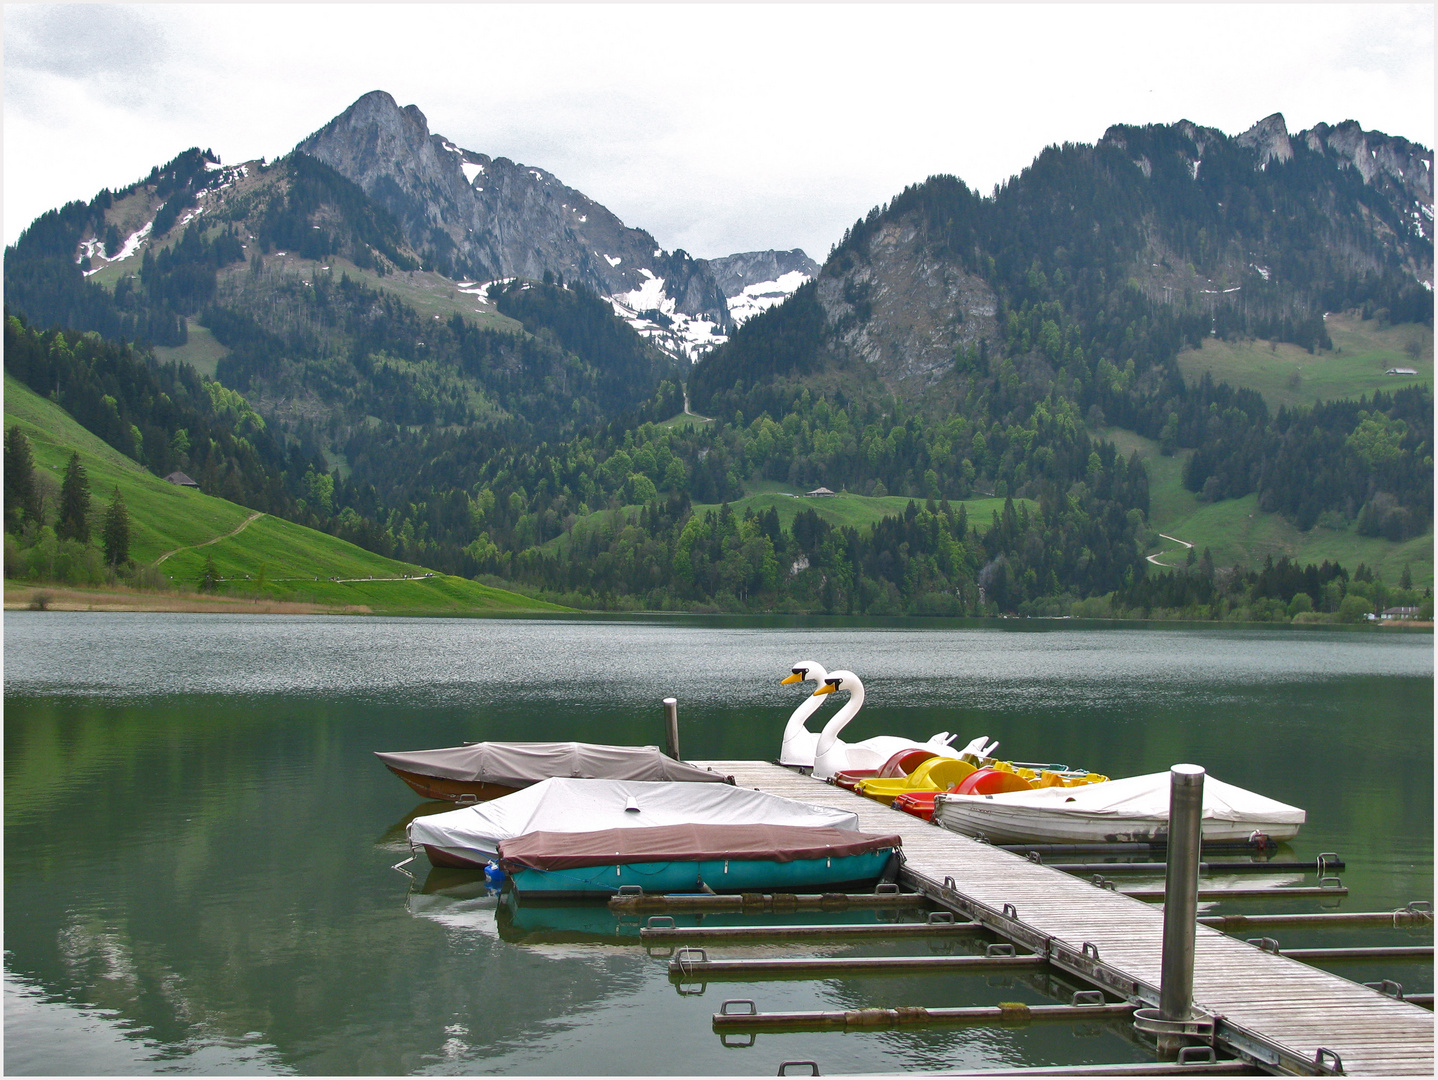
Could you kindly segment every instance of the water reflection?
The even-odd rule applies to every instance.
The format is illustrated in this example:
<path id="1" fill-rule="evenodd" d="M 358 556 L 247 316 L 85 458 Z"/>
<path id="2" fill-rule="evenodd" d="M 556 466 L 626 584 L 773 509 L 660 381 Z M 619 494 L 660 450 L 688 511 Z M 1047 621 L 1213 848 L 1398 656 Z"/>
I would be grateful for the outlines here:
<path id="1" fill-rule="evenodd" d="M 938 976 L 728 984 L 693 997 L 676 995 L 664 962 L 603 907 L 564 913 L 501 901 L 481 885 L 412 864 L 417 884 L 389 869 L 409 853 L 404 825 L 449 804 L 422 803 L 371 756 L 376 748 L 444 746 L 479 738 L 662 743 L 661 697 L 677 692 L 686 757 L 772 759 L 795 694 L 777 681 L 803 655 L 859 670 L 871 692 L 851 735 L 987 732 L 1016 757 L 1091 762 L 1112 776 L 1156 771 L 1182 759 L 1202 762 L 1216 777 L 1309 809 L 1291 858 L 1335 850 L 1347 858 L 1345 910 L 1381 910 L 1432 897 L 1432 637 L 1236 631 L 867 628 L 716 623 L 412 620 L 12 613 L 5 617 L 5 876 L 6 1066 L 11 1073 L 144 1072 L 771 1074 L 782 1059 L 818 1059 L 825 1072 L 1144 1060 L 1119 1029 L 1054 1029 L 772 1035 L 746 1051 L 721 1048 L 708 1020 L 722 998 L 753 997 L 765 1011 L 1051 1000 L 1041 984 Z M 1382 944 L 1389 931 L 1285 939 L 1284 944 Z M 1431 973 L 1393 967 L 1408 990 L 1432 989 Z M 1266 902 L 1216 905 L 1218 914 L 1265 909 Z M 792 944 L 770 942 L 753 949 L 794 953 Z"/>

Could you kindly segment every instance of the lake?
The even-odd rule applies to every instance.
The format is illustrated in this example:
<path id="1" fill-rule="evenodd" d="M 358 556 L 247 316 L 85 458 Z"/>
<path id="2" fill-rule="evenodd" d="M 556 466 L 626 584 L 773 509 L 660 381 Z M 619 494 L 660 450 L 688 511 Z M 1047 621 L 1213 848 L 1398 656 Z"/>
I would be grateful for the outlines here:
<path id="1" fill-rule="evenodd" d="M 725 1046 L 709 1022 L 726 998 L 752 998 L 761 1011 L 1066 1001 L 1072 986 L 1040 976 L 943 975 L 717 983 L 698 994 L 670 983 L 663 954 L 649 955 L 602 905 L 527 908 L 488 893 L 474 875 L 410 864 L 414 880 L 390 868 L 409 855 L 403 825 L 430 809 L 371 756 L 373 751 L 418 749 L 488 738 L 664 744 L 662 697 L 677 696 L 685 758 L 775 758 L 785 720 L 804 692 L 778 682 L 801 659 L 858 672 L 868 701 L 844 738 L 950 731 L 999 739 L 1003 758 L 1068 762 L 1120 777 L 1195 761 L 1217 778 L 1305 808 L 1310 818 L 1284 858 L 1336 852 L 1346 859 L 1344 911 L 1383 910 L 1433 898 L 1433 636 L 1394 631 L 1106 626 L 1059 621 L 976 622 L 689 618 L 416 619 L 11 612 L 5 620 L 5 1070 L 12 1074 L 286 1073 L 323 1074 L 772 1075 L 783 1060 L 816 1060 L 825 1074 L 1149 1060 L 1123 1023 L 760 1035 L 752 1046 Z M 715 955 L 891 954 L 939 947 L 893 943 L 724 946 Z M 1432 943 L 1432 931 L 1287 931 L 1282 945 Z M 1394 977 L 1409 991 L 1433 990 L 1431 961 L 1334 966 L 1360 982 Z M 1217 904 L 1213 913 L 1318 909 L 1319 900 Z"/>

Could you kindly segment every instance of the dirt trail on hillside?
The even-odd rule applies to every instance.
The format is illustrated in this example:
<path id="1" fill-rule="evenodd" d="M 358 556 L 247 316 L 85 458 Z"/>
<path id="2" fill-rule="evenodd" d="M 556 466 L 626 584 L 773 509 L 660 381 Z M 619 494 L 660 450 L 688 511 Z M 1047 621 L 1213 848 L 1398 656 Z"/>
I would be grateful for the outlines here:
<path id="1" fill-rule="evenodd" d="M 157 567 L 173 555 L 181 551 L 195 549 L 213 544 L 236 535 L 243 530 L 251 523 L 264 515 L 259 511 L 251 513 L 240 525 L 230 532 L 196 545 L 183 546 L 162 554 L 152 565 Z"/>
<path id="2" fill-rule="evenodd" d="M 1170 564 L 1159 561 L 1158 556 L 1161 552 L 1146 556 L 1146 560 L 1154 565 L 1169 568 L 1177 568 L 1175 564 Z M 1159 537 L 1181 545 L 1186 549 L 1193 549 L 1193 544 L 1165 534 L 1160 533 Z"/>

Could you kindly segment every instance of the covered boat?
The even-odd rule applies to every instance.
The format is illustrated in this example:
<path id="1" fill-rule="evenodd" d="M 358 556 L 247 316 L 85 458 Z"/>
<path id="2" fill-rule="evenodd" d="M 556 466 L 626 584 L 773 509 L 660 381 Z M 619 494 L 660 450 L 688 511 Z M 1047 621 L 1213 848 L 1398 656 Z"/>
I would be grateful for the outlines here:
<path id="1" fill-rule="evenodd" d="M 499 841 L 535 832 L 576 833 L 610 829 L 635 829 L 659 826 L 704 824 L 726 827 L 759 824 L 856 829 L 858 817 L 853 811 L 811 805 L 760 791 L 723 784 L 678 784 L 662 782 L 553 778 L 492 801 L 415 819 L 407 826 L 411 847 L 423 846 L 433 866 L 483 866 L 498 859 Z"/>
<path id="2" fill-rule="evenodd" d="M 422 797 L 457 802 L 485 801 L 498 798 L 552 777 L 715 783 L 730 781 L 727 777 L 666 756 L 656 746 L 625 746 L 572 742 L 495 742 L 485 741 L 447 748 L 404 752 L 375 752 L 378 758 Z"/>
<path id="3" fill-rule="evenodd" d="M 1050 787 L 993 794 L 940 793 L 934 798 L 933 821 L 965 835 L 983 836 L 993 843 L 1083 843 L 1161 841 L 1167 838 L 1171 775 L 1167 771 L 1073 787 Z M 1291 839 L 1306 819 L 1306 811 L 1217 780 L 1207 775 L 1203 789 L 1202 834 L 1203 841 L 1245 840 L 1257 831 L 1276 841 Z"/>
<path id="4" fill-rule="evenodd" d="M 535 832 L 500 842 L 500 863 L 520 895 L 569 896 L 611 895 L 624 886 L 639 886 L 647 892 L 743 892 L 830 889 L 843 884 L 871 883 L 881 877 L 903 841 L 899 835 L 867 834 L 849 829 L 773 824 L 686 824 L 636 828 L 616 828 L 577 833 Z"/>

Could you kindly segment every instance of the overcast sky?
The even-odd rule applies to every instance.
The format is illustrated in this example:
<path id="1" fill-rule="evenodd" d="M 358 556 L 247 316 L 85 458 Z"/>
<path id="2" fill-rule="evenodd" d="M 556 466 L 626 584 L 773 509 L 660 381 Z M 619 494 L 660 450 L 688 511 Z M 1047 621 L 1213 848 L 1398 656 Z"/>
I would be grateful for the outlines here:
<path id="1" fill-rule="evenodd" d="M 744 250 L 802 247 L 820 261 L 853 221 L 909 184 L 946 171 L 985 193 L 1029 164 L 1046 144 L 1097 141 L 1109 125 L 1192 121 L 1236 135 L 1270 113 L 1283 112 L 1290 131 L 1346 120 L 1433 146 L 1433 6 L 1354 4 L 651 5 L 177 4 L 4 7 L 4 225 L 7 244 L 46 209 L 126 185 L 190 146 L 211 147 L 226 163 L 282 155 L 369 90 L 383 89 L 426 114 L 430 129 L 471 150 L 543 167 L 672 248 L 708 258 Z"/>

